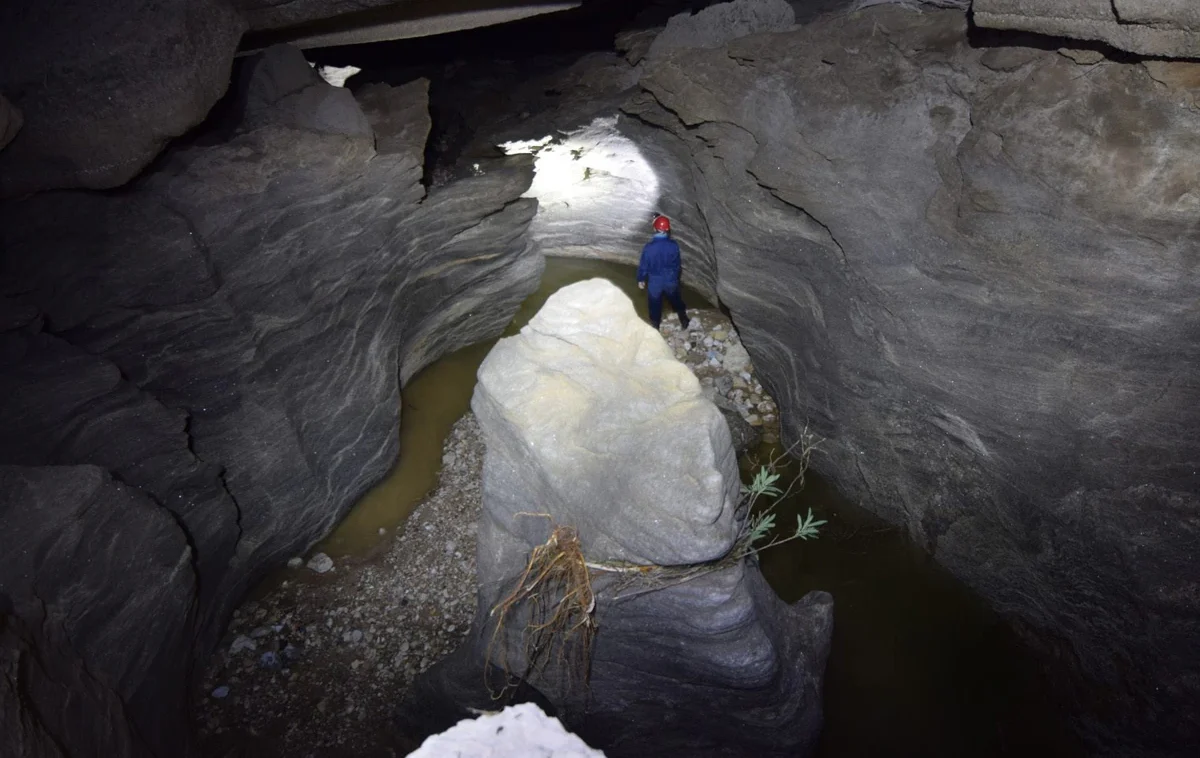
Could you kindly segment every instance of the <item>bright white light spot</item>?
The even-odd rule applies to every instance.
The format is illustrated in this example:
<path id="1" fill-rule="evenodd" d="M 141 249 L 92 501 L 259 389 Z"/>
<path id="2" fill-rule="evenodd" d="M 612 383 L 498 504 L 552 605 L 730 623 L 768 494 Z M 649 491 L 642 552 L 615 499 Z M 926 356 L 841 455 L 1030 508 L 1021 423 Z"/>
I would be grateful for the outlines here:
<path id="1" fill-rule="evenodd" d="M 356 74 L 361 72 L 361 68 L 353 66 L 340 67 L 324 65 L 320 66 L 310 61 L 309 65 L 317 70 L 317 73 L 329 84 L 336 87 L 344 87 L 345 83 L 348 79 Z"/>
<path id="2" fill-rule="evenodd" d="M 530 232 L 548 254 L 595 256 L 624 259 L 636 255 L 640 248 L 639 238 L 649 235 L 649 224 L 659 200 L 660 182 L 653 168 L 637 145 L 617 130 L 617 116 L 596 118 L 591 124 L 566 134 L 505 143 L 499 146 L 508 154 L 529 153 L 535 155 L 535 178 L 525 196 L 539 200 L 538 212 Z"/>

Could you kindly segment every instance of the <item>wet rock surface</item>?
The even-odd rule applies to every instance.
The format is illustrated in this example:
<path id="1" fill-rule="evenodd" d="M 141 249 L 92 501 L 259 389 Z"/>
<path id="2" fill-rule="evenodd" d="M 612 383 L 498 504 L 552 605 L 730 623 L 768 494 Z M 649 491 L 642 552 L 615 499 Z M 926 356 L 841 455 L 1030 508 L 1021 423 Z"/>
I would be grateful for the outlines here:
<path id="1" fill-rule="evenodd" d="M 1178 190 L 1196 175 L 1197 114 L 1139 65 L 1100 62 L 1084 77 L 1077 62 L 1049 50 L 970 47 L 962 14 L 883 8 L 733 42 L 721 49 L 681 51 L 651 66 L 641 80 L 651 96 L 628 109 L 679 137 L 695 160 L 698 195 L 719 261 L 719 291 L 782 410 L 789 434 L 811 422 L 827 440 L 814 465 L 853 499 L 898 522 L 1071 675 L 1056 678 L 1075 705 L 1080 731 L 1113 755 L 1148 749 L 1169 756 L 1200 737 L 1195 711 L 1179 705 L 1200 698 L 1200 610 L 1194 590 L 1194 545 L 1200 533 L 1197 355 L 1195 196 Z M 1097 132 L 1093 115 L 1113 114 Z"/>
<path id="2" fill-rule="evenodd" d="M 94 465 L 151 501 L 166 521 L 140 548 L 152 556 L 181 539 L 190 549 L 176 618 L 167 602 L 143 610 L 152 618 L 117 617 L 148 651 L 128 661 L 90 646 L 65 652 L 60 638 L 35 634 L 28 644 L 45 656 L 76 655 L 124 709 L 106 708 L 67 723 L 51 722 L 6 698 L 5 717 L 24 719 L 68 746 L 90 738 L 81 726 L 95 720 L 101 730 L 153 721 L 141 734 L 160 755 L 186 751 L 183 712 L 161 704 L 178 702 L 190 661 L 210 651 L 235 603 L 260 577 L 321 538 L 396 459 L 399 383 L 442 353 L 498 333 L 538 281 L 543 263 L 522 240 L 536 203 L 519 197 L 532 179 L 528 160 L 509 159 L 427 196 L 420 182 L 428 123 L 426 83 L 375 90 L 361 109 L 344 95 L 329 95 L 301 58 L 282 56 L 254 71 L 274 81 L 303 81 L 307 110 L 288 98 L 263 100 L 287 105 L 274 118 L 244 122 L 229 141 L 195 144 L 170 152 L 152 173 L 120 194 L 48 193 L 0 206 L 0 263 L 5 331 L 1 334 L 0 463 L 38 469 L 45 476 Z M 84 531 L 43 532 L 34 518 L 36 492 L 13 492 L 1 514 L 0 553 L 82 555 L 92 574 L 119 574 L 129 558 L 107 548 L 121 530 L 93 539 Z M 73 614 L 74 594 L 47 579 L 54 563 L 5 578 L 5 595 L 22 597 L 38 586 L 46 611 L 54 620 Z M 101 607 L 130 589 L 117 581 L 96 587 L 91 603 Z M 21 668 L 19 687 L 41 688 L 45 671 Z M 344 118 L 310 118 L 331 103 Z M 22 605 L 18 617 L 39 629 Z M 20 736 L 5 729 L 0 741 Z"/>

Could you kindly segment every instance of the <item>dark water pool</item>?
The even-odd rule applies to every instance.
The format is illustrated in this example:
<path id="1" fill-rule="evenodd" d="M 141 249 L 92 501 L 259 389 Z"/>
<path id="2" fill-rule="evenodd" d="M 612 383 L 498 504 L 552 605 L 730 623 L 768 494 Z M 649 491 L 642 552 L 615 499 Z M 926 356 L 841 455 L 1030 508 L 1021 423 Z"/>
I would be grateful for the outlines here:
<path id="1" fill-rule="evenodd" d="M 834 599 L 834 634 L 825 685 L 825 723 L 818 755 L 827 758 L 851 756 L 921 756 L 931 758 L 986 758 L 1004 756 L 1082 756 L 1083 751 L 1069 731 L 1066 719 L 1045 695 L 1047 686 L 1037 663 L 1006 625 L 965 587 L 895 528 L 839 495 L 829 483 L 809 471 L 804 488 L 776 508 L 781 530 L 811 509 L 816 518 L 828 520 L 818 540 L 789 542 L 759 554 L 762 572 L 782 599 L 791 603 L 813 589 L 830 592 Z M 778 451 L 766 445 L 742 463 L 744 475 Z"/>

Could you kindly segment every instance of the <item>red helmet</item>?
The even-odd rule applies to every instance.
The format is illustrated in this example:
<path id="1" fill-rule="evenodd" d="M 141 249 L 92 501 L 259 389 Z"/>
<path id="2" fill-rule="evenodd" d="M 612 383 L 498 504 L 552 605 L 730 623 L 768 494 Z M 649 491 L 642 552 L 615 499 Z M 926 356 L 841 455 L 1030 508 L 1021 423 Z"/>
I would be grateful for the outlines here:
<path id="1" fill-rule="evenodd" d="M 671 228 L 670 220 L 667 217 L 659 215 L 654 218 L 653 225 L 654 229 L 659 232 L 669 232 Z"/>

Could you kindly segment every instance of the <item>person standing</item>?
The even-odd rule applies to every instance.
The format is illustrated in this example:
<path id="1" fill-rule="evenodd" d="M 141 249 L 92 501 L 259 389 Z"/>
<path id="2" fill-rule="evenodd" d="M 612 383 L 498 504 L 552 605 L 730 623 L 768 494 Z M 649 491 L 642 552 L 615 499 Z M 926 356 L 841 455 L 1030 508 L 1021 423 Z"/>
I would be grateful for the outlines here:
<path id="1" fill-rule="evenodd" d="M 681 294 L 681 257 L 679 245 L 670 237 L 670 220 L 662 215 L 657 215 L 653 220 L 654 236 L 643 248 L 641 255 L 637 276 L 639 288 L 647 290 L 650 322 L 657 330 L 660 326 L 662 313 L 662 297 L 666 297 L 679 317 L 681 325 L 686 330 L 690 321 Z"/>

